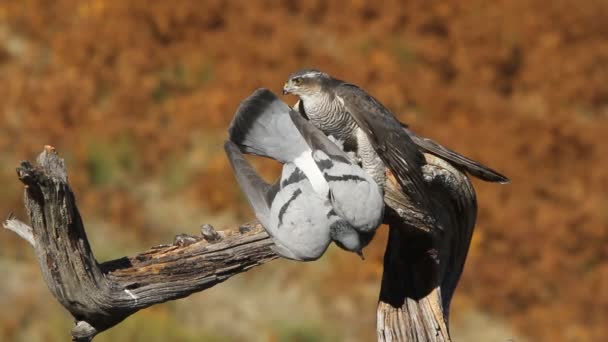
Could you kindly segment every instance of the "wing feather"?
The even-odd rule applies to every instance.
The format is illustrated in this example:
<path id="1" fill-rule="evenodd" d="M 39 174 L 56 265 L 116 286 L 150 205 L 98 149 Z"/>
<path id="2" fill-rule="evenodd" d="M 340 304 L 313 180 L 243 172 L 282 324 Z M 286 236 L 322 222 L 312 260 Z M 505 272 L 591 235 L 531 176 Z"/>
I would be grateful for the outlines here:
<path id="1" fill-rule="evenodd" d="M 399 183 L 412 202 L 427 212 L 430 208 L 429 200 L 426 191 L 426 186 L 423 179 L 421 168 L 425 163 L 424 157 L 407 133 L 403 129 L 400 123 L 389 110 L 378 101 L 360 88 L 351 84 L 345 83 L 336 87 L 336 95 L 343 100 L 346 108 L 361 129 L 366 133 L 376 152 L 396 177 Z"/>
<path id="2" fill-rule="evenodd" d="M 291 110 L 290 107 L 269 90 L 264 88 L 260 88 L 242 102 L 236 112 L 228 129 L 229 139 L 236 144 L 242 152 L 271 158 L 283 163 L 289 162 L 301 154 L 306 146 L 288 115 Z"/>
<path id="3" fill-rule="evenodd" d="M 224 148 L 239 184 L 245 194 L 247 199 L 254 211 L 256 216 L 263 226 L 269 227 L 270 221 L 270 206 L 272 202 L 274 195 L 277 189 L 266 182 L 259 176 L 249 162 L 246 160 L 236 144 L 230 141 L 226 141 Z"/>

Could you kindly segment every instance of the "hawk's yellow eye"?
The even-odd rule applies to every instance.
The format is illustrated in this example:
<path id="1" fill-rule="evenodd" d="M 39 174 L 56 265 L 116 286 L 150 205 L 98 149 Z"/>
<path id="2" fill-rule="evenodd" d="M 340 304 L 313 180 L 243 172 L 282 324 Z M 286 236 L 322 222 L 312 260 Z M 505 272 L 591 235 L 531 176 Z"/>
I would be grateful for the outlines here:
<path id="1" fill-rule="evenodd" d="M 297 77 L 295 78 L 294 78 L 292 82 L 293 82 L 294 85 L 298 85 L 302 83 L 302 79 L 301 77 Z"/>

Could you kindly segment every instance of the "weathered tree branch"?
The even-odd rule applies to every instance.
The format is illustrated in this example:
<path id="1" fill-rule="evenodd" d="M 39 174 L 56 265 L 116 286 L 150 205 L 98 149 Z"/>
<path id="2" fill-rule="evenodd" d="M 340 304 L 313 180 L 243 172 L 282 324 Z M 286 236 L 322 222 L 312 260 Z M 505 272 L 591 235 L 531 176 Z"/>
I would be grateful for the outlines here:
<path id="1" fill-rule="evenodd" d="M 14 231 L 33 245 L 41 267 L 44 279 L 55 297 L 77 319 L 72 334 L 74 341 L 90 341 L 96 334 L 110 328 L 137 311 L 155 304 L 184 297 L 220 283 L 232 276 L 278 257 L 271 249 L 272 241 L 258 224 L 250 224 L 237 231 L 216 232 L 209 224 L 202 227 L 201 236 L 178 235 L 173 244 L 157 246 L 133 257 L 126 257 L 99 264 L 92 253 L 74 197 L 68 183 L 64 163 L 50 146 L 37 158 L 37 167 L 23 161 L 17 171 L 19 178 L 25 185 L 25 204 L 32 228 L 10 216 L 4 223 L 5 228 Z M 416 222 L 421 218 L 411 211 L 394 180 L 387 183 L 386 201 L 389 208 L 386 220 L 390 226 L 389 240 L 385 257 L 385 267 L 378 309 L 378 339 L 382 341 L 449 341 L 447 326 L 447 307 L 461 272 L 472 232 L 476 211 L 475 194 L 466 176 L 440 159 L 427 155 L 428 164 L 424 171 L 433 198 L 435 219 L 439 220 L 444 230 L 438 233 L 420 229 Z"/>
<path id="2" fill-rule="evenodd" d="M 184 297 L 222 282 L 232 276 L 277 257 L 270 248 L 272 242 L 259 225 L 254 225 L 247 233 L 225 232 L 223 239 L 208 226 L 204 228 L 204 234 L 214 242 L 207 242 L 201 237 L 196 239 L 179 237 L 174 245 L 155 247 L 134 257 L 127 257 L 100 264 L 95 259 L 88 242 L 82 221 L 76 205 L 74 196 L 67 182 L 67 176 L 63 162 L 51 147 L 47 147 L 39 157 L 36 168 L 26 161 L 17 169 L 18 177 L 25 185 L 25 205 L 32 224 L 35 251 L 39 261 L 45 281 L 56 298 L 78 321 L 72 331 L 73 339 L 77 341 L 89 341 L 98 333 L 111 327 L 139 310 L 155 304 Z M 5 223 L 5 227 L 27 233 L 27 225 L 10 218 Z"/>

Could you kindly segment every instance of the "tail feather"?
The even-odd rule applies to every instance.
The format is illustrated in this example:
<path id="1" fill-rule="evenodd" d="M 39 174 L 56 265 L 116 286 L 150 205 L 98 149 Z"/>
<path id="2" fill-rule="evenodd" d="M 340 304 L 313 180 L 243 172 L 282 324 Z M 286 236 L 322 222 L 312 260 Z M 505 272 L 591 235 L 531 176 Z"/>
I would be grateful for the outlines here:
<path id="1" fill-rule="evenodd" d="M 406 126 L 402 124 L 414 143 L 424 150 L 424 151 L 442 158 L 451 163 L 456 167 L 460 168 L 472 175 L 480 179 L 488 182 L 509 183 L 510 181 L 507 177 L 492 169 L 478 162 L 468 158 L 454 151 L 449 149 L 430 139 L 418 136 L 413 132 L 406 128 Z"/>
<path id="2" fill-rule="evenodd" d="M 307 148 L 305 143 L 290 118 L 289 113 L 291 109 L 268 89 L 260 88 L 241 103 L 228 129 L 229 139 L 237 145 L 243 152 L 271 158 L 283 163 L 290 162 L 302 153 Z"/>
<path id="3" fill-rule="evenodd" d="M 224 146 L 227 156 L 234 171 L 237 180 L 247 199 L 254 211 L 256 216 L 265 228 L 270 224 L 270 208 L 274 195 L 276 192 L 276 186 L 272 186 L 265 182 L 255 171 L 251 165 L 244 157 L 238 147 L 232 141 L 227 141 Z"/>

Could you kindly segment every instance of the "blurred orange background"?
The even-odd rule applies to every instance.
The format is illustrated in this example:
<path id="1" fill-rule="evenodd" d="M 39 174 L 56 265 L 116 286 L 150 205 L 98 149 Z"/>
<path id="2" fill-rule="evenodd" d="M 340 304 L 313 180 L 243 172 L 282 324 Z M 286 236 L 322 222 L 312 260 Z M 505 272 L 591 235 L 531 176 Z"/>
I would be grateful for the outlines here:
<path id="1" fill-rule="evenodd" d="M 22 188 L 13 171 L 21 159 L 33 160 L 45 144 L 53 145 L 65 159 L 93 249 L 100 261 L 133 254 L 153 245 L 169 242 L 177 232 L 196 234 L 201 223 L 210 223 L 222 230 L 253 217 L 233 178 L 222 149 L 228 123 L 240 101 L 260 86 L 278 93 L 290 73 L 302 67 L 315 67 L 365 88 L 420 133 L 503 172 L 513 180 L 508 186 L 475 182 L 479 205 L 478 223 L 463 276 L 453 302 L 451 328 L 455 341 L 608 341 L 608 79 L 608 1 L 382 1 L 220 1 L 0 0 L 0 214 L 15 211 L 23 220 Z M 366 341 L 375 339 L 375 313 L 386 234 L 384 229 L 366 251 L 367 261 L 333 248 L 321 260 L 311 263 L 276 261 L 236 277 L 208 291 L 142 311 L 99 337 L 95 341 Z M 72 320 L 46 289 L 30 246 L 6 230 L 0 234 L 0 305 L 0 341 L 66 341 Z M 266 176 L 276 175 L 277 165 L 259 162 Z"/>

